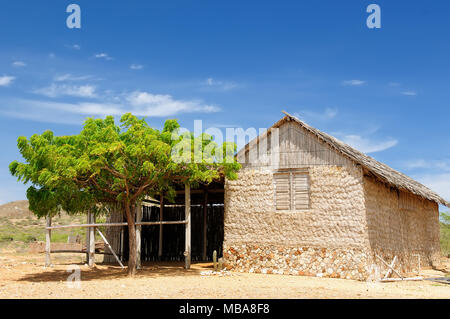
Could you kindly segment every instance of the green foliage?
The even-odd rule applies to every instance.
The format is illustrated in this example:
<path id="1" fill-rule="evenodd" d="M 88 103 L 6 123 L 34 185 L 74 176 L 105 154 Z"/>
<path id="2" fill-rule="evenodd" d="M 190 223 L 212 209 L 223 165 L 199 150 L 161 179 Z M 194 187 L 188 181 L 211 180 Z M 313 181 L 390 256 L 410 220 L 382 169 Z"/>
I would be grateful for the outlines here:
<path id="1" fill-rule="evenodd" d="M 440 215 L 441 219 L 440 228 L 440 242 L 441 250 L 445 256 L 446 256 L 450 255 L 450 214 L 448 213 L 441 212 Z"/>
<path id="2" fill-rule="evenodd" d="M 152 128 L 143 120 L 128 113 L 122 116 L 120 126 L 116 125 L 113 117 L 109 116 L 104 119 L 89 118 L 85 121 L 83 130 L 76 136 L 55 136 L 49 130 L 40 135 L 34 135 L 29 138 L 19 137 L 18 147 L 26 163 L 12 162 L 9 167 L 11 173 L 23 182 L 32 184 L 27 193 L 31 209 L 37 216 L 54 215 L 63 210 L 73 214 L 83 212 L 115 202 L 131 205 L 145 196 L 158 194 L 163 192 L 169 195 L 169 199 L 175 194 L 174 189 L 176 184 L 188 183 L 194 185 L 201 183 L 206 184 L 225 176 L 231 179 L 236 178 L 236 171 L 241 167 L 234 159 L 236 148 L 235 144 L 225 143 L 221 146 L 215 144 L 211 136 L 204 134 L 195 138 L 192 133 L 178 135 L 179 126 L 176 120 L 167 120 L 162 132 Z M 184 160 L 176 162 L 172 158 L 173 149 L 187 141 L 193 147 L 184 154 Z M 218 161 L 216 155 L 221 147 L 234 158 L 225 157 Z M 205 150 L 209 151 L 207 156 L 202 155 Z"/>
<path id="3" fill-rule="evenodd" d="M 450 225 L 450 213 L 446 212 L 440 212 L 440 217 L 441 221 L 445 224 Z"/>
<path id="4" fill-rule="evenodd" d="M 130 234 L 129 238 L 134 238 L 135 208 L 137 202 L 148 196 L 163 194 L 169 201 L 174 198 L 176 185 L 189 184 L 195 186 L 201 183 L 207 184 L 224 177 L 235 179 L 240 166 L 235 159 L 236 145 L 232 143 L 216 144 L 211 136 L 204 134 L 196 137 L 191 133 L 179 134 L 179 126 L 176 120 L 166 120 L 162 132 L 150 127 L 145 120 L 128 113 L 120 119 L 120 125 L 116 125 L 112 116 L 101 119 L 87 118 L 80 134 L 71 136 L 55 136 L 49 130 L 40 135 L 33 135 L 28 139 L 20 136 L 16 143 L 25 162 L 14 161 L 9 165 L 10 173 L 24 183 L 32 183 L 27 192 L 30 210 L 39 217 L 48 215 L 53 216 L 65 211 L 70 214 L 75 214 L 92 211 L 99 215 L 108 213 L 108 206 L 118 206 L 124 209 Z M 130 239 L 129 272 L 134 275 L 135 263 L 136 243 Z"/>
<path id="5" fill-rule="evenodd" d="M 112 115 L 102 119 L 87 118 L 80 134 L 71 136 L 55 136 L 49 130 L 40 135 L 34 135 L 29 138 L 18 137 L 18 148 L 24 159 L 24 164 L 14 160 L 9 166 L 10 172 L 22 182 L 32 184 L 27 191 L 30 210 L 38 216 L 57 215 L 63 210 L 70 214 L 75 214 L 91 211 L 101 214 L 106 212 L 109 205 L 121 205 L 124 209 L 129 228 L 131 239 L 134 229 L 136 203 L 145 197 L 164 193 L 165 197 L 170 200 L 174 198 L 176 185 L 189 184 L 195 186 L 201 183 L 208 184 L 225 176 L 231 179 L 235 179 L 240 166 L 235 159 L 236 146 L 233 142 L 217 145 L 209 135 L 203 134 L 197 137 L 190 133 L 179 134 L 179 125 L 176 120 L 167 120 L 162 131 L 151 128 L 144 120 L 127 113 L 120 119 L 120 125 L 116 125 Z M 130 240 L 130 261 L 135 259 L 135 242 Z M 225 156 L 221 156 L 225 149 Z"/>

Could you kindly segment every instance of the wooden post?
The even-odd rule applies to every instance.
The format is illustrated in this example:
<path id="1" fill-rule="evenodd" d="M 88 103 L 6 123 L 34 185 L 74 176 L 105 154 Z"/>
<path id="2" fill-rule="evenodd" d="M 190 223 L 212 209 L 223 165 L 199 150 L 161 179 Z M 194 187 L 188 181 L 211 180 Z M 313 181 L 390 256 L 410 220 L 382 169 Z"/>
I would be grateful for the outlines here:
<path id="1" fill-rule="evenodd" d="M 207 219 L 208 199 L 208 193 L 205 189 L 204 197 L 203 210 L 203 244 L 202 257 L 203 261 L 206 261 L 207 259 Z"/>
<path id="2" fill-rule="evenodd" d="M 50 229 L 46 229 L 46 243 L 45 250 L 46 252 L 45 267 L 50 267 L 51 265 L 51 231 Z M 51 225 L 51 218 L 52 217 L 48 216 L 46 218 L 46 227 L 50 227 Z"/>
<path id="3" fill-rule="evenodd" d="M 90 238 L 89 245 L 89 259 L 88 263 L 89 267 L 93 267 L 95 263 L 95 227 L 89 227 L 89 240 Z M 94 213 L 90 212 L 89 211 L 89 216 L 90 224 L 94 224 L 95 222 L 95 217 Z"/>
<path id="4" fill-rule="evenodd" d="M 162 257 L 163 247 L 163 227 L 162 223 L 159 227 L 159 242 L 158 257 L 160 258 Z M 164 199 L 162 194 L 160 197 L 160 211 L 159 220 L 162 221 L 163 221 L 164 202 Z"/>
<path id="5" fill-rule="evenodd" d="M 185 250 L 184 254 L 185 258 L 185 269 L 190 269 L 191 259 L 191 230 L 190 201 L 191 203 L 190 194 L 190 185 L 186 184 L 185 185 L 185 218 L 186 222 L 185 227 Z"/>
<path id="6" fill-rule="evenodd" d="M 89 254 L 90 236 L 90 228 L 88 227 L 86 227 L 86 263 L 89 264 Z M 88 211 L 86 222 L 86 224 L 90 224 L 90 214 Z"/>
<path id="7" fill-rule="evenodd" d="M 420 253 L 419 255 L 418 253 L 418 275 L 420 275 L 421 267 Z"/>
<path id="8" fill-rule="evenodd" d="M 120 234 L 120 256 L 122 263 L 124 260 L 124 227 L 121 227 Z"/>
<path id="9" fill-rule="evenodd" d="M 141 234 L 142 226 L 137 224 L 136 229 L 136 265 L 137 269 L 141 269 Z M 136 206 L 136 222 L 141 222 L 142 220 L 142 207 L 140 203 L 139 202 Z"/>
<path id="10" fill-rule="evenodd" d="M 386 279 L 391 275 L 392 271 L 397 259 L 397 256 L 394 256 L 394 258 L 390 265 L 388 270 L 383 279 Z"/>

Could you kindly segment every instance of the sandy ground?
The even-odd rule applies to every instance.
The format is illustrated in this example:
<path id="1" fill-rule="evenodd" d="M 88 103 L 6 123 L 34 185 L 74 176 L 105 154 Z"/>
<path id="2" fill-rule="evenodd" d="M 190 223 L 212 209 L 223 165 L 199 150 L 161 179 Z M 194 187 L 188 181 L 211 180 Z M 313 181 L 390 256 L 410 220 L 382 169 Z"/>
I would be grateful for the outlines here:
<path id="1" fill-rule="evenodd" d="M 54 255 L 53 259 L 54 267 L 44 268 L 44 254 L 16 254 L 3 252 L 0 256 L 0 298 L 445 298 L 450 299 L 450 285 L 435 283 L 427 281 L 386 283 L 368 283 L 349 280 L 280 275 L 229 273 L 222 276 L 201 274 L 211 270 L 211 264 L 194 264 L 191 270 L 184 270 L 181 264 L 168 263 L 146 264 L 135 278 L 128 278 L 126 272 L 118 266 L 98 264 L 93 270 L 83 264 L 81 255 Z M 67 279 L 71 273 L 67 272 L 69 266 L 75 264 L 80 268 L 80 287 L 69 287 Z M 430 273 L 429 275 L 443 275 Z"/>

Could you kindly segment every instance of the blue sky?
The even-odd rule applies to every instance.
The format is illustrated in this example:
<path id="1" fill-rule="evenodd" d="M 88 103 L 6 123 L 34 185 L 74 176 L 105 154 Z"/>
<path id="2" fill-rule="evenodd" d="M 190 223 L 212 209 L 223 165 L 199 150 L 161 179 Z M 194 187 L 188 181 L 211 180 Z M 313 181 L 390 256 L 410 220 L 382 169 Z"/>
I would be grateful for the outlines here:
<path id="1" fill-rule="evenodd" d="M 312 125 L 333 135 L 427 185 L 450 200 L 450 134 L 448 129 L 450 90 L 450 26 L 448 1 L 277 1 L 81 1 L 43 1 L 2 1 L 0 12 L 0 122 L 2 155 L 0 162 L 0 203 L 25 198 L 25 187 L 10 176 L 7 164 L 20 157 L 16 145 L 18 135 L 28 136 L 49 129 L 60 135 L 78 133 L 84 117 L 114 115 L 129 111 L 146 117 L 153 126 L 161 127 L 166 118 L 178 118 L 184 127 L 192 128 L 194 119 L 202 119 L 204 126 L 267 128 L 282 117 L 281 109 L 295 114 Z M 372 2 L 381 6 L 382 29 L 368 29 L 366 8 Z M 71 2 L 81 6 L 81 29 L 68 29 L 66 8 Z"/>

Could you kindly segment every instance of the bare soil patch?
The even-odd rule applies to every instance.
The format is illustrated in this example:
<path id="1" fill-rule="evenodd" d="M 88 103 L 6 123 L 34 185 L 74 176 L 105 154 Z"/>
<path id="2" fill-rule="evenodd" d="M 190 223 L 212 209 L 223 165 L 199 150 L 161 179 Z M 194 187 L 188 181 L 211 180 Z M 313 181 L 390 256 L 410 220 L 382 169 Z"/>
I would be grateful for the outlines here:
<path id="1" fill-rule="evenodd" d="M 55 265 L 50 268 L 44 268 L 44 254 L 19 254 L 12 251 L 3 251 L 0 257 L 0 298 L 445 298 L 450 299 L 450 285 L 435 283 L 427 281 L 414 282 L 370 283 L 349 280 L 295 276 L 237 273 L 233 272 L 223 276 L 201 274 L 213 268 L 211 264 L 194 264 L 191 270 L 184 270 L 181 263 L 150 263 L 145 265 L 135 278 L 128 278 L 126 271 L 115 265 L 98 264 L 95 268 L 91 269 L 84 264 L 84 256 L 79 254 L 56 254 L 51 257 Z M 81 288 L 70 288 L 67 283 L 67 279 L 70 274 L 66 269 L 73 264 L 79 266 L 81 271 Z M 429 275 L 440 275 L 434 273 L 429 270 Z"/>

